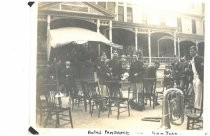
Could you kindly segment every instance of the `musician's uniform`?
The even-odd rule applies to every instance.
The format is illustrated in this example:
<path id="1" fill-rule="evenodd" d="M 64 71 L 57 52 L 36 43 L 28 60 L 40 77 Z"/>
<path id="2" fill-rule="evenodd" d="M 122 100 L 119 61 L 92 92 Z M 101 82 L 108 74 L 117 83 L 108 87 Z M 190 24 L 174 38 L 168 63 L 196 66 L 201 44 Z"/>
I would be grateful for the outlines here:
<path id="1" fill-rule="evenodd" d="M 144 78 L 149 78 L 148 80 L 144 80 L 144 87 L 146 91 L 144 95 L 146 96 L 152 93 L 150 92 L 154 90 L 152 89 L 155 89 L 156 76 L 157 68 L 156 66 L 148 66 L 145 71 L 145 75 Z M 155 96 L 154 100 L 156 105 L 160 105 L 159 104 L 157 101 L 157 97 Z"/>
<path id="2" fill-rule="evenodd" d="M 167 89 L 174 86 L 173 85 L 172 73 L 171 69 L 167 68 L 164 70 L 164 85 L 166 88 Z"/>
<path id="3" fill-rule="evenodd" d="M 103 61 L 99 61 L 101 62 L 98 62 L 97 67 L 97 72 L 99 80 L 102 96 L 107 96 L 106 85 L 105 87 L 105 82 L 110 80 L 111 78 L 111 74 L 107 64 Z"/>
<path id="4" fill-rule="evenodd" d="M 148 66 L 145 71 L 145 75 L 144 78 L 153 78 L 155 79 L 149 80 L 147 82 L 147 80 L 144 82 L 144 86 L 146 90 L 146 92 L 150 92 L 152 90 L 154 83 L 156 79 L 155 78 L 156 78 L 156 74 L 157 68 L 156 68 L 153 66 Z"/>
<path id="5" fill-rule="evenodd" d="M 73 91 L 78 91 L 76 87 L 76 83 L 73 71 L 71 67 L 67 68 L 66 66 L 63 70 L 62 75 L 63 73 L 64 82 L 65 88 L 66 86 L 67 93 L 67 95 L 69 91 L 70 93 L 70 95 L 73 96 L 74 94 L 72 93 L 78 93 Z"/>
<path id="6" fill-rule="evenodd" d="M 140 93 L 142 93 L 143 89 L 143 78 L 144 70 L 143 63 L 144 62 L 140 61 L 136 60 L 138 61 L 133 62 L 130 67 L 129 79 L 131 83 L 133 90 L 133 98 L 136 99 L 137 99 L 137 92 Z"/>
<path id="7" fill-rule="evenodd" d="M 109 64 L 109 68 L 111 69 L 112 79 L 111 79 L 113 82 L 109 84 L 110 91 L 110 95 L 113 96 L 114 96 L 118 95 L 120 90 L 121 86 L 120 82 L 122 73 L 122 62 L 118 59 L 112 59 Z"/>
<path id="8" fill-rule="evenodd" d="M 184 89 L 186 82 L 186 70 L 188 66 L 187 62 L 183 61 L 180 61 L 179 64 L 178 68 L 177 79 L 179 82 L 178 81 L 180 89 L 183 91 L 184 91 Z"/>

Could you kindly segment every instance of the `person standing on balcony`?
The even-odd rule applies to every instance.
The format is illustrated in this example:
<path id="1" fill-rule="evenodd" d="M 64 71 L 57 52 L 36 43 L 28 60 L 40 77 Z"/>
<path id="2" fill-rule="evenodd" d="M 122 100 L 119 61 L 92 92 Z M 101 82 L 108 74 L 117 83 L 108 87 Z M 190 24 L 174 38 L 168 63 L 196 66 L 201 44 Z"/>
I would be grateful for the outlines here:
<path id="1" fill-rule="evenodd" d="M 143 89 L 143 80 L 144 70 L 144 66 L 143 61 L 140 60 L 143 58 L 139 57 L 139 58 L 135 55 L 134 54 L 133 62 L 131 64 L 130 68 L 129 79 L 131 83 L 131 85 L 133 92 L 133 99 L 138 101 L 139 103 L 139 99 L 137 99 L 137 95 L 140 93 L 141 96 Z"/>
<path id="2" fill-rule="evenodd" d="M 192 70 L 193 74 L 193 86 L 195 98 L 194 101 L 194 108 L 199 109 L 201 109 L 202 103 L 202 97 L 203 93 L 202 95 L 203 89 L 203 78 L 204 66 L 204 62 L 203 57 L 199 56 L 197 50 L 195 46 L 192 46 L 190 49 L 190 54 L 192 58 L 191 62 L 191 66 L 190 69 Z"/>

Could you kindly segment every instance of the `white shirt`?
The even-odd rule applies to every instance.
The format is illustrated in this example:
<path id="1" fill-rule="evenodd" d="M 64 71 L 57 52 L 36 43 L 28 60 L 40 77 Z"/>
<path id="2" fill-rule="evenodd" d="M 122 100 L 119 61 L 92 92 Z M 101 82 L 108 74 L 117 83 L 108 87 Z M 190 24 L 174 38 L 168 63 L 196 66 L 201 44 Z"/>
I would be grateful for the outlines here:
<path id="1" fill-rule="evenodd" d="M 199 79 L 199 76 L 196 69 L 194 61 L 194 56 L 193 59 L 191 61 L 192 68 L 193 74 L 194 79 Z"/>

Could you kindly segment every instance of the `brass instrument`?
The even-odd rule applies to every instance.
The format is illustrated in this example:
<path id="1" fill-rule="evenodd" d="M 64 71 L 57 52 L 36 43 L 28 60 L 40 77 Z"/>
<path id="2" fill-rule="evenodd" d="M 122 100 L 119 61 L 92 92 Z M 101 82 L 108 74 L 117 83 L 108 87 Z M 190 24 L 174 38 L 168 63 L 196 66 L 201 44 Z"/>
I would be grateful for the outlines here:
<path id="1" fill-rule="evenodd" d="M 179 89 L 175 88 L 171 88 L 164 91 L 164 94 L 162 108 L 162 113 L 161 128 L 168 129 L 170 129 L 171 128 L 170 123 L 172 123 L 174 125 L 181 125 L 183 123 L 184 119 L 184 97 L 183 92 Z"/>
<path id="2" fill-rule="evenodd" d="M 142 118 L 142 121 L 148 121 L 159 122 L 161 119 L 161 128 L 164 129 L 169 129 L 171 128 L 170 123 L 174 125 L 181 125 L 184 121 L 184 96 L 183 92 L 179 89 L 175 88 L 171 88 L 166 90 L 165 89 L 162 104 L 162 118 L 158 117 L 148 117 Z"/>

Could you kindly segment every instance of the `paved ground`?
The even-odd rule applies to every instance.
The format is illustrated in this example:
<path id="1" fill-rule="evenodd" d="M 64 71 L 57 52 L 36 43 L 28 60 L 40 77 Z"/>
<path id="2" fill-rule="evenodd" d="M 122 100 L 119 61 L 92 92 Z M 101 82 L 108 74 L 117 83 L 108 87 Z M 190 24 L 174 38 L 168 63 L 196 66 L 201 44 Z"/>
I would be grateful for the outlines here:
<path id="1" fill-rule="evenodd" d="M 84 106 L 80 104 L 80 107 L 75 107 L 72 113 L 74 128 L 85 128 L 85 129 L 89 128 L 108 129 L 130 129 L 139 130 L 137 129 L 146 130 L 156 130 L 160 128 L 161 124 L 161 122 L 156 122 L 144 121 L 140 120 L 145 117 L 162 117 L 162 102 L 161 95 L 158 100 L 160 104 L 161 105 L 156 106 L 155 109 L 154 109 L 148 105 L 147 104 L 144 111 L 138 111 L 131 109 L 130 113 L 131 113 L 130 117 L 129 117 L 127 112 L 121 113 L 119 120 L 117 120 L 117 113 L 113 112 L 111 116 L 108 119 L 108 111 L 101 113 L 101 117 L 99 119 L 97 113 L 97 111 L 94 112 L 92 118 L 89 112 L 84 112 Z M 171 125 L 171 130 L 186 130 L 186 116 L 183 124 L 179 126 Z M 50 124 L 46 127 L 53 128 L 54 126 L 54 122 L 50 122 L 53 124 Z M 63 128 L 67 128 L 70 127 L 70 124 L 68 125 L 63 126 Z M 43 123 L 42 121 L 42 126 L 37 126 L 39 127 L 43 127 Z M 159 91 L 161 90 L 160 88 Z"/>

